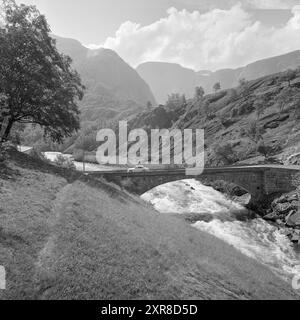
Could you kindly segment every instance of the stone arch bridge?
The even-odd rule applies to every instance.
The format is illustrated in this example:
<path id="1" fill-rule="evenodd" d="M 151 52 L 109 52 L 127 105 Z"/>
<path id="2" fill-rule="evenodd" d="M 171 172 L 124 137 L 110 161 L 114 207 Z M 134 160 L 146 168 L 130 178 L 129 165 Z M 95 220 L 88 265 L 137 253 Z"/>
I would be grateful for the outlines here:
<path id="1" fill-rule="evenodd" d="M 88 174 L 105 178 L 107 180 L 115 183 L 127 190 L 138 195 L 141 195 L 157 186 L 170 182 L 187 179 L 195 179 L 205 184 L 212 181 L 221 180 L 235 184 L 244 189 L 251 194 L 253 203 L 258 203 L 270 199 L 272 195 L 276 195 L 294 190 L 300 183 L 300 166 L 266 165 L 250 165 L 246 166 L 216 167 L 205 168 L 202 174 L 197 176 L 186 175 L 185 169 L 150 170 L 146 172 L 138 172 L 128 173 L 124 170 L 104 171 L 88 172 Z"/>

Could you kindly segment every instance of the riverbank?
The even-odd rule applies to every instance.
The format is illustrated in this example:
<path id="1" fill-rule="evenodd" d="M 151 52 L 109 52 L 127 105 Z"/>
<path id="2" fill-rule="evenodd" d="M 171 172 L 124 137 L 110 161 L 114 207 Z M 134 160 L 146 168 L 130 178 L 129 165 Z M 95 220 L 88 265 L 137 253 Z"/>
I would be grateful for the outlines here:
<path id="1" fill-rule="evenodd" d="M 283 231 L 290 240 L 296 247 L 297 250 L 300 250 L 300 185 L 300 181 L 295 181 L 295 185 L 299 185 L 297 189 L 291 192 L 277 196 L 264 208 L 263 206 L 258 207 L 253 214 L 257 215 L 267 221 L 267 222 Z M 210 186 L 222 193 L 230 200 L 241 204 L 246 207 L 251 198 L 251 196 L 244 190 L 232 184 L 221 181 L 211 182 Z"/>
<path id="2" fill-rule="evenodd" d="M 0 247 L 0 264 L 7 268 L 7 290 L 0 292 L 1 299 L 152 299 L 299 299 L 299 294 L 293 290 L 289 282 L 284 281 L 262 264 L 244 255 L 230 245 L 205 232 L 200 231 L 174 216 L 160 214 L 138 197 L 132 196 L 109 184 L 66 170 L 60 172 L 57 168 L 33 159 L 25 155 L 17 153 L 11 156 L 0 169 L 0 192 L 1 214 Z"/>
<path id="3" fill-rule="evenodd" d="M 287 237 L 300 249 L 300 186 L 298 189 L 292 192 L 283 195 L 273 200 L 269 209 L 265 210 L 263 217 L 266 220 L 275 225 L 279 228 L 283 229 Z"/>

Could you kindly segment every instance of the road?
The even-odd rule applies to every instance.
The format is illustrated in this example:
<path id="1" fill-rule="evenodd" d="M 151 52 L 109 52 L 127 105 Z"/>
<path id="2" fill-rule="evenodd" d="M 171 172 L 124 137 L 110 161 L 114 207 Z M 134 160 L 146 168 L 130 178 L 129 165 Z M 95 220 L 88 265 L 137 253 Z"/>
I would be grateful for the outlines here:
<path id="1" fill-rule="evenodd" d="M 245 165 L 243 166 L 236 166 L 214 167 L 209 167 L 205 168 L 202 174 L 213 173 L 236 172 L 243 172 L 264 171 L 270 169 L 287 170 L 296 171 L 300 171 L 300 166 L 295 166 L 273 165 Z M 88 174 L 99 175 L 124 176 L 122 175 L 135 176 L 142 176 L 149 175 L 147 176 L 176 175 L 185 174 L 185 168 L 181 168 L 179 169 L 150 169 L 149 171 L 141 172 L 136 172 L 128 173 L 126 169 L 105 170 L 93 171 L 84 171 Z"/>

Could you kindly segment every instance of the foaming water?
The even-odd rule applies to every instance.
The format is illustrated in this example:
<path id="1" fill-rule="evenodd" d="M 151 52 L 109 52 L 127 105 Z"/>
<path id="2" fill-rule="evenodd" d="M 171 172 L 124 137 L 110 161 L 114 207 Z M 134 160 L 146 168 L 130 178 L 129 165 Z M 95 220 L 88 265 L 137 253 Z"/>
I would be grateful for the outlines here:
<path id="1" fill-rule="evenodd" d="M 274 271 L 285 277 L 291 275 L 300 273 L 300 267 L 299 254 L 296 253 L 289 239 L 277 228 L 258 217 L 250 219 L 249 214 L 243 206 L 229 200 L 222 194 L 210 187 L 204 186 L 200 182 L 193 180 L 185 180 L 171 183 L 160 186 L 148 192 L 142 196 L 143 200 L 150 202 L 159 212 L 166 213 L 191 214 L 207 214 L 211 216 L 210 221 L 198 221 L 192 225 L 202 231 L 207 232 L 215 236 L 232 245 L 244 254 L 257 260 L 271 268 Z"/>
<path id="2" fill-rule="evenodd" d="M 166 184 L 158 187 L 141 196 L 142 198 L 147 201 L 152 203 L 157 210 L 163 213 L 177 213 L 181 214 L 190 213 L 208 213 L 217 216 L 226 214 L 229 219 L 232 211 L 245 210 L 242 206 L 236 203 L 227 200 L 222 194 L 210 187 L 205 186 L 194 180 L 183 180 Z"/>

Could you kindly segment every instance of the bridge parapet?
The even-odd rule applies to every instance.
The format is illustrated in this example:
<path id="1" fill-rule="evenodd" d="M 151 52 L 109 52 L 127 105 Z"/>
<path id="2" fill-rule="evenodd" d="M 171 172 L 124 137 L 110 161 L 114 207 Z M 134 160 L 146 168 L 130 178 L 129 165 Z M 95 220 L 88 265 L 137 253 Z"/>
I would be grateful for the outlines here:
<path id="1" fill-rule="evenodd" d="M 299 180 L 297 183 L 297 176 L 300 174 L 300 170 L 296 168 L 287 170 L 278 168 L 270 168 L 265 171 L 264 176 L 265 193 L 267 194 L 282 193 L 291 191 L 295 189 L 299 184 Z"/>
<path id="2" fill-rule="evenodd" d="M 160 185 L 173 181 L 189 179 L 195 179 L 205 184 L 211 181 L 222 180 L 226 182 L 234 183 L 244 189 L 251 194 L 253 202 L 258 202 L 270 197 L 270 195 L 275 194 L 288 192 L 296 188 L 299 182 L 295 181 L 295 177 L 300 174 L 300 166 L 277 166 L 273 165 L 267 166 L 240 166 L 228 167 L 206 168 L 202 174 L 198 176 L 187 176 L 184 169 L 170 170 L 153 170 L 148 172 L 140 173 L 136 172 L 132 173 L 127 173 L 126 171 L 92 172 L 90 174 L 102 176 L 108 180 L 113 182 L 136 194 L 140 195 Z"/>

